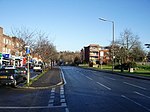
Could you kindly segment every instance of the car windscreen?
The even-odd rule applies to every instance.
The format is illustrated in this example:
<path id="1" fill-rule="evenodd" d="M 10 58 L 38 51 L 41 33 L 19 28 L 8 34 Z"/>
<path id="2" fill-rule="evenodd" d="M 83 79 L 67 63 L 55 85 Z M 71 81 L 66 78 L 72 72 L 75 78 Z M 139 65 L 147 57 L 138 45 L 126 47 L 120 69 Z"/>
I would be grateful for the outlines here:
<path id="1" fill-rule="evenodd" d="M 24 68 L 17 68 L 18 71 L 26 71 L 28 69 Z"/>

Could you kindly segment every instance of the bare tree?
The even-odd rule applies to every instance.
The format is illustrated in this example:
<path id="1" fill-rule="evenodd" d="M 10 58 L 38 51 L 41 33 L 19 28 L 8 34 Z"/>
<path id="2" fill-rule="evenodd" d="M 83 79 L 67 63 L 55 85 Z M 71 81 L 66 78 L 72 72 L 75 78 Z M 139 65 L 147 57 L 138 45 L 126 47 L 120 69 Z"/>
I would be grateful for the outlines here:
<path id="1" fill-rule="evenodd" d="M 68 63 L 69 64 L 74 64 L 76 61 L 76 63 L 79 62 L 80 59 L 81 61 L 80 52 L 74 52 L 66 51 L 62 51 L 64 52 L 60 52 L 59 55 L 59 59 L 63 61 L 64 62 Z"/>
<path id="2" fill-rule="evenodd" d="M 51 43 L 48 37 L 49 36 L 44 33 L 39 32 L 37 36 L 37 39 L 35 40 L 37 40 L 35 44 L 34 43 L 33 51 L 33 55 L 37 55 L 41 58 L 44 63 L 50 63 L 50 61 L 52 61 L 56 60 L 57 56 L 57 52 L 56 47 L 52 44 L 54 43 Z"/>
<path id="3" fill-rule="evenodd" d="M 21 53 L 21 51 L 25 51 L 25 46 L 27 45 L 31 47 L 32 48 L 34 44 L 35 41 L 34 40 L 36 35 L 36 31 L 34 29 L 33 31 L 28 29 L 29 28 L 23 27 L 19 28 L 13 28 L 11 31 L 13 40 L 17 42 L 14 42 L 19 44 L 17 45 L 15 45 L 15 49 L 19 50 Z"/>
<path id="4" fill-rule="evenodd" d="M 134 59 L 135 57 L 134 53 L 135 49 L 140 52 L 142 51 L 141 46 L 141 42 L 140 44 L 138 35 L 134 35 L 130 30 L 126 29 L 125 29 L 123 33 L 120 34 L 120 38 L 115 42 L 115 44 L 117 47 L 115 51 L 115 55 L 121 60 L 121 63 L 126 63 L 130 61 L 133 61 L 133 57 Z M 138 50 L 136 49 L 139 48 Z"/>

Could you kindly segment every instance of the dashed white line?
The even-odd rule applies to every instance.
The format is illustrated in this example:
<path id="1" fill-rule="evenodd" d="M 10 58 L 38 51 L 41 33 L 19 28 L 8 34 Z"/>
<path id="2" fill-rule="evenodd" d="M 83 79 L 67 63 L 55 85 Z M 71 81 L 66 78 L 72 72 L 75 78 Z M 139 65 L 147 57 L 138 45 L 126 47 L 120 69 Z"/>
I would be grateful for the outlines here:
<path id="1" fill-rule="evenodd" d="M 51 92 L 55 92 L 55 88 L 52 88 Z"/>
<path id="2" fill-rule="evenodd" d="M 65 108 L 65 112 L 69 112 L 69 109 L 67 108 Z"/>
<path id="3" fill-rule="evenodd" d="M 67 104 L 65 103 L 61 103 L 62 108 L 63 107 L 67 107 Z"/>
<path id="4" fill-rule="evenodd" d="M 129 98 L 124 95 L 122 95 L 120 96 L 130 101 L 143 108 L 147 110 L 148 111 L 150 111 L 150 109 L 148 107 L 144 106 L 141 104 Z"/>
<path id="5" fill-rule="evenodd" d="M 62 96 L 64 94 L 64 90 L 61 90 L 60 93 Z"/>
<path id="6" fill-rule="evenodd" d="M 131 86 L 145 90 L 146 90 L 146 88 L 136 85 L 126 82 L 122 82 L 124 83 Z"/>
<path id="7" fill-rule="evenodd" d="M 133 92 L 141 96 L 143 96 L 150 99 L 150 96 L 145 95 L 135 91 Z"/>
<path id="8" fill-rule="evenodd" d="M 98 84 L 109 90 L 110 90 L 112 89 L 99 82 L 95 82 Z"/>
<path id="9" fill-rule="evenodd" d="M 49 104 L 54 102 L 54 99 L 50 99 L 49 102 Z"/>
<path id="10" fill-rule="evenodd" d="M 67 101 L 65 99 L 61 99 L 60 102 L 62 103 Z"/>
<path id="11" fill-rule="evenodd" d="M 93 79 L 87 76 L 84 76 L 90 80 L 94 80 Z"/>
<path id="12" fill-rule="evenodd" d="M 65 98 L 65 95 L 64 94 L 60 94 L 60 98 Z"/>
<path id="13" fill-rule="evenodd" d="M 115 80 L 116 80 L 116 79 L 108 77 L 105 76 L 106 79 Z"/>
<path id="14" fill-rule="evenodd" d="M 50 96 L 50 99 L 54 99 L 56 97 L 54 96 Z"/>

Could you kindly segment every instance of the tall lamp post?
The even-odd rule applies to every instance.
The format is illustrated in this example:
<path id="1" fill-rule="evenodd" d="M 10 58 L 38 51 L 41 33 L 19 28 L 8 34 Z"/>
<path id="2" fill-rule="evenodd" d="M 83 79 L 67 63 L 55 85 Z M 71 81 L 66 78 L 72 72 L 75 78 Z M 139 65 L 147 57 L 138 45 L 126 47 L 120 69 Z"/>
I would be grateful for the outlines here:
<path id="1" fill-rule="evenodd" d="M 29 87 L 30 76 L 29 63 L 29 59 L 30 51 L 29 46 L 25 46 L 26 50 L 27 58 L 27 84 Z"/>
<path id="2" fill-rule="evenodd" d="M 150 54 L 150 44 L 146 44 L 144 45 L 148 47 L 146 48 L 149 48 L 149 52 L 148 55 Z M 148 56 L 148 57 L 149 57 L 150 56 Z M 149 58 L 148 59 L 149 61 Z"/>
<path id="3" fill-rule="evenodd" d="M 112 24 L 112 71 L 114 71 L 114 57 L 115 59 L 114 52 L 114 39 L 115 41 L 114 32 L 114 21 L 108 20 L 101 18 L 98 19 L 102 21 L 111 22 Z"/>

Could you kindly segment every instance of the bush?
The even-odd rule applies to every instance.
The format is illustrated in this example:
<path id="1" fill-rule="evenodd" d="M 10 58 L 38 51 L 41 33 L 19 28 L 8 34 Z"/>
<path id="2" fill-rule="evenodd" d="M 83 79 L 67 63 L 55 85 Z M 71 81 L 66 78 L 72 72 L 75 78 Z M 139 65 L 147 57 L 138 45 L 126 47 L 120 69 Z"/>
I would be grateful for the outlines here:
<path id="1" fill-rule="evenodd" d="M 123 70 L 128 70 L 130 68 L 134 68 L 138 65 L 134 62 L 127 62 L 129 63 L 124 63 L 121 65 L 117 65 L 113 68 L 116 69 L 121 69 L 121 66 Z"/>
<path id="2" fill-rule="evenodd" d="M 93 67 L 93 62 L 90 62 L 89 65 L 89 67 Z"/>
<path id="3" fill-rule="evenodd" d="M 138 65 L 138 67 L 139 69 L 150 70 L 150 65 Z"/>
<path id="4" fill-rule="evenodd" d="M 129 68 L 133 68 L 137 67 L 137 64 L 134 62 L 129 62 L 127 63 L 128 67 Z"/>

